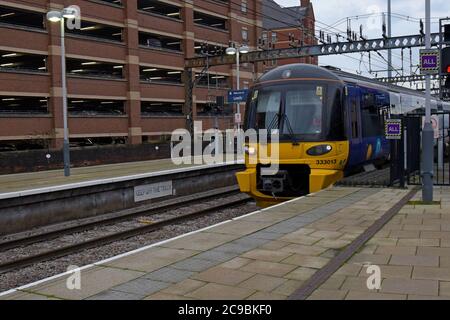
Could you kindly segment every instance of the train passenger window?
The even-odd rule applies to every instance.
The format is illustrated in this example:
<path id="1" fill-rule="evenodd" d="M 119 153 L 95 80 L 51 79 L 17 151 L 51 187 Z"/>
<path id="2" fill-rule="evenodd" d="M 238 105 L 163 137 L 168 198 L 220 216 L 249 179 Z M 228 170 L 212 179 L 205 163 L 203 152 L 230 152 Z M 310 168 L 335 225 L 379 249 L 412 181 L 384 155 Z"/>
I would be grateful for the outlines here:
<path id="1" fill-rule="evenodd" d="M 345 114 L 342 103 L 341 90 L 337 89 L 335 92 L 333 101 L 330 98 L 330 102 L 332 101 L 331 107 L 331 111 L 330 128 L 329 135 L 332 139 L 341 140 L 347 140 L 346 129 L 345 131 L 344 120 Z"/>
<path id="2" fill-rule="evenodd" d="M 355 139 L 359 137 L 358 126 L 357 104 L 357 103 L 356 99 L 352 99 L 351 104 L 351 122 L 352 134 L 352 138 Z"/>
<path id="3" fill-rule="evenodd" d="M 375 94 L 371 93 L 363 94 L 363 101 L 361 110 L 362 132 L 362 137 L 372 137 L 379 136 L 383 135 L 383 118 L 379 111 L 380 110 L 376 103 Z"/>

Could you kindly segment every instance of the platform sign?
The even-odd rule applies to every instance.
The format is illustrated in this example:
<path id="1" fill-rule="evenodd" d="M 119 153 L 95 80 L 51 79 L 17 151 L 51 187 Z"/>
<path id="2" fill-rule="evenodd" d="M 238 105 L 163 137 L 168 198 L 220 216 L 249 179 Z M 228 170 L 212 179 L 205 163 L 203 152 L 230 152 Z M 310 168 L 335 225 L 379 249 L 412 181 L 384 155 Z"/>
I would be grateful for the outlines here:
<path id="1" fill-rule="evenodd" d="M 420 66 L 421 74 L 426 75 L 431 75 L 438 74 L 440 70 L 440 52 L 439 50 L 431 49 L 423 49 L 421 50 L 420 51 Z"/>
<path id="2" fill-rule="evenodd" d="M 387 119 L 385 123 L 385 135 L 386 139 L 391 140 L 400 140 L 402 135 L 402 121 L 399 119 Z"/>
<path id="3" fill-rule="evenodd" d="M 166 196 L 170 196 L 173 194 L 172 181 L 163 181 L 165 182 L 160 182 L 152 184 L 142 185 L 134 187 L 134 201 L 139 202 L 149 200 Z"/>
<path id="4" fill-rule="evenodd" d="M 249 90 L 245 89 L 243 90 L 230 90 L 228 93 L 228 103 L 239 103 L 246 102 Z"/>

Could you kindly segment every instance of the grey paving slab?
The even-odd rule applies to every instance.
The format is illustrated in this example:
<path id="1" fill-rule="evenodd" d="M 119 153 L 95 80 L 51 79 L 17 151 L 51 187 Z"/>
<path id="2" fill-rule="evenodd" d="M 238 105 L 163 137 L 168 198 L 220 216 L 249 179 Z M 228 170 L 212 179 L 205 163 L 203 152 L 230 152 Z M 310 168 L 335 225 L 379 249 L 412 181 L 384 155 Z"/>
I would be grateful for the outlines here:
<path id="1" fill-rule="evenodd" d="M 267 243 L 271 240 L 269 239 L 264 239 L 247 236 L 228 243 L 215 248 L 214 251 L 219 251 L 236 254 L 236 256 L 245 252 L 249 251 Z"/>
<path id="2" fill-rule="evenodd" d="M 302 221 L 286 221 L 286 222 L 280 225 L 277 225 L 277 227 L 285 228 L 289 230 L 292 230 L 292 232 L 297 231 L 297 230 L 306 226 L 315 221 L 306 222 Z"/>
<path id="3" fill-rule="evenodd" d="M 289 232 L 293 231 L 293 230 L 297 229 L 297 226 L 292 225 L 295 224 L 307 224 L 312 222 L 313 221 L 310 217 L 304 216 L 303 219 L 290 220 L 293 218 L 275 224 L 269 228 L 285 228 L 290 230 Z M 264 229 L 264 231 L 267 231 L 269 229 Z"/>
<path id="4" fill-rule="evenodd" d="M 357 201 L 361 201 L 365 199 L 370 196 L 372 196 L 378 193 L 380 191 L 365 192 L 365 191 L 360 194 L 358 194 L 358 196 Z"/>
<path id="5" fill-rule="evenodd" d="M 60 277 L 56 279 L 45 282 L 29 288 L 27 291 L 43 295 L 50 296 L 62 299 L 75 300 L 79 300 L 87 298 L 109 289 L 114 286 L 119 285 L 140 277 L 146 273 L 131 270 L 127 270 L 115 268 L 93 267 L 81 271 L 81 290 L 71 290 L 67 288 L 67 276 Z"/>
<path id="6" fill-rule="evenodd" d="M 234 255 L 234 257 L 251 250 L 257 247 L 257 245 L 249 245 L 233 243 L 228 243 L 215 248 L 214 250 L 217 252 L 229 253 Z"/>
<path id="7" fill-rule="evenodd" d="M 364 188 L 366 189 L 362 189 L 343 198 L 344 199 L 360 199 L 376 193 L 375 191 L 367 192 L 368 190 L 372 190 L 370 189 Z"/>
<path id="8" fill-rule="evenodd" d="M 336 201 L 343 201 L 341 202 L 348 201 L 359 201 L 368 196 L 370 195 L 368 194 L 354 194 L 347 196 Z"/>
<path id="9" fill-rule="evenodd" d="M 318 214 L 328 214 L 335 209 L 331 208 L 330 208 L 326 206 L 321 206 L 321 207 L 314 209 L 308 212 L 307 212 L 305 216 L 309 217 L 313 217 L 317 215 Z"/>
<path id="10" fill-rule="evenodd" d="M 154 271 L 143 276 L 143 278 L 170 283 L 175 283 L 180 282 L 190 277 L 193 273 L 194 272 L 189 271 L 176 269 L 171 267 L 165 267 L 155 271 Z"/>
<path id="11" fill-rule="evenodd" d="M 294 224 L 299 228 L 303 227 L 316 221 L 318 219 L 310 219 L 312 218 L 305 219 L 305 217 L 297 217 L 289 220 L 285 220 L 288 222 L 284 225 Z M 283 226 L 282 224 L 281 226 Z"/>
<path id="12" fill-rule="evenodd" d="M 58 300 L 62 300 L 55 297 L 42 295 L 33 293 L 26 292 L 26 288 L 24 292 L 19 290 L 10 294 L 2 296 L 0 296 L 0 301 L 7 300 Z"/>
<path id="13" fill-rule="evenodd" d="M 279 223 L 284 223 L 281 225 L 287 225 L 291 224 L 302 225 L 308 224 L 314 222 L 316 219 L 313 217 L 311 217 L 307 214 L 304 215 L 295 217 L 286 220 Z"/>
<path id="14" fill-rule="evenodd" d="M 298 229 L 298 227 L 296 226 L 288 225 L 290 226 L 283 225 L 285 226 L 281 225 L 275 224 L 277 225 L 272 226 L 268 228 L 264 229 L 264 231 L 269 232 L 279 233 L 283 235 L 285 235 L 294 231 Z"/>
<path id="15" fill-rule="evenodd" d="M 234 244 L 253 246 L 255 247 L 260 246 L 265 244 L 270 241 L 267 239 L 257 239 L 246 236 L 237 240 L 230 242 Z"/>
<path id="16" fill-rule="evenodd" d="M 135 295 L 147 296 L 168 287 L 171 283 L 150 280 L 142 277 L 114 287 L 110 289 L 112 290 L 122 292 Z"/>
<path id="17" fill-rule="evenodd" d="M 330 213 L 330 211 L 335 210 L 333 209 L 337 206 L 332 204 L 327 204 L 322 206 L 321 206 L 310 211 L 309 213 L 312 214 L 318 213 L 322 213 L 327 212 L 325 213 Z"/>
<path id="18" fill-rule="evenodd" d="M 310 217 L 317 217 L 318 215 L 325 214 L 331 214 L 331 213 L 336 211 L 336 209 L 334 208 L 330 208 L 327 206 L 322 206 L 308 212 L 305 216 Z"/>
<path id="19" fill-rule="evenodd" d="M 330 203 L 330 204 L 334 205 L 339 204 L 348 204 L 355 201 L 360 201 L 358 200 L 362 197 L 357 195 L 356 196 L 353 194 L 350 195 L 344 196 L 336 199 L 334 202 Z"/>
<path id="20" fill-rule="evenodd" d="M 195 256 L 195 258 L 200 259 L 208 260 L 212 261 L 223 262 L 230 260 L 238 256 L 240 254 L 238 253 L 232 252 L 228 252 L 217 250 L 217 248 L 214 248 L 216 249 L 206 251 L 202 253 Z M 221 247 L 224 246 L 223 244 Z"/>
<path id="21" fill-rule="evenodd" d="M 356 199 L 358 200 L 368 196 L 377 193 L 369 189 L 363 189 L 344 197 L 343 197 L 339 200 L 345 200 L 350 199 L 354 200 Z M 369 190 L 371 192 L 366 192 Z"/>
<path id="22" fill-rule="evenodd" d="M 312 217 L 310 217 L 308 213 L 304 213 L 306 214 L 301 215 L 291 218 L 288 219 L 283 221 L 284 222 L 304 223 L 310 223 L 314 221 L 316 219 Z M 281 221 L 280 223 L 282 223 Z"/>
<path id="23" fill-rule="evenodd" d="M 309 224 L 317 220 L 317 218 L 313 216 L 308 212 L 309 213 L 307 213 L 287 219 L 279 223 L 282 225 L 287 225 L 291 223 L 308 224 Z"/>
<path id="24" fill-rule="evenodd" d="M 285 228 L 289 230 L 289 232 L 295 231 L 300 227 L 310 224 L 317 220 L 317 218 L 308 216 L 309 215 L 304 215 L 306 216 L 300 217 L 292 218 L 276 224 L 274 227 L 281 228 Z"/>
<path id="25" fill-rule="evenodd" d="M 355 202 L 353 201 L 348 201 L 350 202 L 342 203 L 334 203 L 330 205 L 327 205 L 326 208 L 330 210 L 336 210 L 336 211 L 344 208 L 349 205 L 353 204 Z"/>
<path id="26" fill-rule="evenodd" d="M 339 199 L 334 202 L 333 205 L 338 206 L 342 208 L 346 206 L 350 205 L 356 202 L 360 201 L 360 199 Z"/>
<path id="27" fill-rule="evenodd" d="M 333 209 L 332 211 L 328 212 L 318 213 L 313 216 L 317 219 L 313 222 L 315 222 L 321 219 L 329 216 L 337 212 L 338 210 Z"/>
<path id="28" fill-rule="evenodd" d="M 184 270 L 194 272 L 200 272 L 206 270 L 219 264 L 223 262 L 219 261 L 215 261 L 202 259 L 194 258 L 190 258 L 185 260 L 184 260 L 174 264 L 170 266 L 177 269 Z"/>
<path id="29" fill-rule="evenodd" d="M 274 240 L 279 238 L 283 236 L 283 234 L 279 233 L 263 231 L 259 231 L 248 236 L 250 238 L 261 239 L 270 240 Z"/>
<path id="30" fill-rule="evenodd" d="M 141 300 L 146 296 L 140 295 L 138 295 L 130 293 L 122 292 L 112 290 L 108 290 L 103 292 L 102 292 L 86 299 L 87 300 Z"/>
<path id="31" fill-rule="evenodd" d="M 167 242 L 160 246 L 168 248 L 185 249 L 193 250 L 198 252 L 212 249 L 217 246 L 227 243 L 241 237 L 239 235 L 225 234 L 214 232 L 209 232 L 207 230 L 193 234 L 188 237 L 189 241 L 185 238 L 179 238 L 175 240 Z"/>
<path id="32" fill-rule="evenodd" d="M 343 205 L 341 206 L 334 206 L 331 208 L 327 208 L 327 210 L 322 212 L 318 213 L 318 215 L 329 215 L 333 214 L 342 209 L 347 207 L 349 205 Z"/>

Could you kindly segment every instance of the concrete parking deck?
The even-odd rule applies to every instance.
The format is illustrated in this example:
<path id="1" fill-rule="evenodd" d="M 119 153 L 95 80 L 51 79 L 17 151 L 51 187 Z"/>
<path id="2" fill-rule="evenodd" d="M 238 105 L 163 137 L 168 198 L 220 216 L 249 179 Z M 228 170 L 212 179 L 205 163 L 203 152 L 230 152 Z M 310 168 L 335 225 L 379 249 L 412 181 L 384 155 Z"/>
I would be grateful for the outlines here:
<path id="1" fill-rule="evenodd" d="M 57 277 L 3 295 L 0 299 L 287 299 L 369 227 L 408 194 L 409 190 L 336 187 L 212 227 L 86 267 L 81 272 L 81 290 L 68 290 L 66 284 L 68 275 Z M 406 205 L 372 239 L 321 286 L 310 295 L 308 299 L 394 299 L 437 298 L 450 299 L 450 267 L 448 258 L 450 254 L 450 188 L 439 188 L 437 195 L 442 204 L 434 206 Z M 380 290 L 369 290 L 366 285 L 367 277 L 364 266 L 367 262 L 381 267 L 382 286 Z"/>

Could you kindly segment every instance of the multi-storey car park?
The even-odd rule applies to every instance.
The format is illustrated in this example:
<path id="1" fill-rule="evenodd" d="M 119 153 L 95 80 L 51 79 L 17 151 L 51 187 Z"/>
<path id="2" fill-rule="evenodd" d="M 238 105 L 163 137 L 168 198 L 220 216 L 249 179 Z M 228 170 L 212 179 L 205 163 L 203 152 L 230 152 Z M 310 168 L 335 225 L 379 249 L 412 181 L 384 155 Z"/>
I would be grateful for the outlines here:
<path id="1" fill-rule="evenodd" d="M 248 45 L 251 50 L 256 50 L 268 16 L 261 0 L 70 0 L 17 0 L 0 2 L 0 143 L 2 151 L 34 148 L 44 145 L 50 148 L 62 148 L 63 128 L 60 31 L 59 26 L 46 20 L 46 13 L 51 10 L 59 10 L 70 5 L 80 6 L 81 14 L 81 29 L 66 28 L 65 44 L 66 48 L 69 124 L 71 146 L 117 143 L 139 144 L 168 134 L 175 129 L 185 127 L 183 68 L 186 59 L 207 53 L 212 55 L 222 53 L 231 43 Z M 216 116 L 214 105 L 217 96 L 226 96 L 228 90 L 236 87 L 236 66 L 211 67 L 199 80 L 194 93 L 194 118 L 203 122 L 203 130 L 215 126 Z M 240 70 L 240 88 L 248 87 L 264 68 L 255 64 L 242 64 Z M 226 108 L 217 116 L 220 129 L 233 128 L 234 122 L 231 108 Z M 200 76 L 202 69 L 195 69 L 196 77 Z"/>
<path id="2" fill-rule="evenodd" d="M 45 20 L 45 12 L 54 9 L 60 9 L 68 5 L 78 5 L 81 10 L 81 29 L 66 30 L 66 37 L 69 126 L 71 140 L 107 138 L 137 144 L 151 136 L 158 136 L 186 126 L 183 114 L 184 92 L 182 73 L 185 59 L 199 54 L 203 44 L 207 43 L 210 51 L 227 47 L 230 41 L 241 43 L 245 41 L 254 48 L 258 34 L 257 24 L 261 24 L 256 14 L 243 11 L 236 1 L 161 1 L 152 0 L 70 1 L 21 0 L 0 2 L 0 71 L 0 134 L 2 143 L 12 143 L 22 140 L 49 139 L 53 147 L 60 147 L 62 140 L 62 106 L 59 27 Z M 203 122 L 204 127 L 212 126 L 213 122 L 210 118 L 208 104 L 214 96 L 224 96 L 234 80 L 234 72 L 229 66 L 209 69 L 208 78 L 204 75 L 195 92 L 195 117 Z M 221 128 L 229 127 L 233 117 L 223 114 L 219 119 Z M 242 82 L 251 80 L 253 68 L 245 68 L 241 73 Z M 258 11 L 259 1 L 247 0 L 247 6 Z M 242 39 L 242 28 L 247 30 L 247 39 Z"/>

